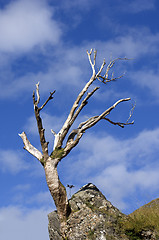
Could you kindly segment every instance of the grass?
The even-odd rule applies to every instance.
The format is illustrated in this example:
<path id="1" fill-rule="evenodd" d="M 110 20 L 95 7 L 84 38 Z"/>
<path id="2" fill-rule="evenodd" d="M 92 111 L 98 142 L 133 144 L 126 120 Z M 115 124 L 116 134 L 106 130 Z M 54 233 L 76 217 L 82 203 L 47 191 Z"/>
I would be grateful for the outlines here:
<path id="1" fill-rule="evenodd" d="M 150 202 L 150 203 L 145 205 L 132 213 L 124 220 L 121 222 L 121 226 L 123 229 L 126 235 L 130 237 L 131 240 L 137 240 L 142 239 L 141 233 L 144 231 L 146 231 L 151 230 L 157 232 L 159 235 L 159 199 L 157 199 Z"/>

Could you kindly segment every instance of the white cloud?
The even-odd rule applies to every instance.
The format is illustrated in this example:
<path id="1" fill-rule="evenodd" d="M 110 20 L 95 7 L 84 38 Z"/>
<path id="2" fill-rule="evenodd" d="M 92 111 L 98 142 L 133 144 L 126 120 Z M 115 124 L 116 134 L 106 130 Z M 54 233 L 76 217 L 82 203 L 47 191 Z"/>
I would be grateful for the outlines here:
<path id="1" fill-rule="evenodd" d="M 159 100 L 159 93 L 158 95 L 159 89 L 159 71 L 154 69 L 150 69 L 144 68 L 140 70 L 129 74 L 129 76 L 133 83 L 134 83 L 142 88 L 146 90 L 147 94 L 147 96 L 150 96 L 150 92 L 152 97 L 153 96 L 157 99 Z"/>
<path id="2" fill-rule="evenodd" d="M 65 92 L 72 95 L 75 91 L 71 88 L 78 89 L 85 83 L 83 82 L 88 80 L 92 73 L 87 58 L 85 50 L 92 47 L 98 49 L 97 67 L 99 67 L 105 57 L 107 62 L 109 62 L 110 56 L 117 57 L 123 57 L 134 58 L 137 60 L 131 61 L 133 63 L 139 60 L 140 57 L 147 56 L 158 53 L 159 34 L 153 34 L 146 29 L 140 29 L 136 30 L 132 29 L 127 34 L 123 36 L 119 36 L 114 39 L 110 41 L 99 41 L 83 43 L 80 47 L 75 46 L 71 46 L 61 45 L 52 52 L 51 51 L 47 63 L 47 70 L 43 71 L 39 70 L 39 72 L 28 72 L 21 76 L 15 78 L 12 72 L 9 75 L 10 70 L 6 71 L 5 75 L 2 71 L 1 83 L 0 84 L 0 89 L 3 89 L 0 94 L 0 98 L 6 98 L 11 96 L 15 97 L 19 96 L 25 92 L 33 90 L 36 82 L 40 80 L 40 91 L 45 93 L 55 89 L 58 90 L 65 88 Z M 125 62 L 122 68 L 117 67 L 117 72 L 115 76 L 119 76 L 121 73 L 122 75 L 126 68 Z M 3 77 L 7 75 L 7 79 Z M 49 56 L 43 56 L 47 58 Z"/>
<path id="3" fill-rule="evenodd" d="M 144 168 L 136 170 L 130 171 L 127 166 L 123 164 L 119 164 L 115 165 L 115 164 L 105 169 L 101 172 L 101 174 L 94 178 L 92 178 L 100 188 L 102 191 L 106 192 L 109 199 L 114 205 L 123 210 L 127 210 L 130 207 L 125 200 L 125 199 L 130 197 L 128 196 L 136 196 L 136 192 L 138 188 L 141 192 L 146 192 L 150 194 L 151 196 L 152 192 L 158 192 L 158 188 L 159 176 L 158 177 L 159 166 L 155 168 L 148 168 L 144 169 Z M 130 201 L 130 204 L 132 204 L 132 201 Z"/>
<path id="4" fill-rule="evenodd" d="M 159 189 L 158 185 L 159 179 L 158 170 L 159 172 L 159 165 L 158 161 L 159 157 L 159 128 L 152 130 L 146 130 L 142 132 L 137 136 L 127 140 L 118 139 L 108 135 L 104 136 L 104 133 L 98 134 L 87 134 L 79 146 L 80 152 L 76 152 L 76 161 L 74 161 L 74 157 L 64 168 L 68 170 L 67 175 L 72 176 L 73 182 L 83 183 L 92 182 L 98 186 L 109 200 L 111 200 L 114 205 L 121 209 L 125 210 L 129 208 L 132 203 L 133 206 L 133 199 L 128 203 L 125 199 L 132 196 L 132 199 L 138 196 L 138 190 L 143 193 L 144 198 L 148 192 L 150 201 L 155 196 Z"/>
<path id="5" fill-rule="evenodd" d="M 52 116 L 42 111 L 41 116 L 43 123 L 43 127 L 45 128 L 46 140 L 47 141 L 49 142 L 49 150 L 52 151 L 53 149 L 54 136 L 51 132 L 51 129 L 53 129 L 57 134 L 63 125 L 65 120 L 63 116 L 60 117 L 56 116 Z M 27 121 L 24 127 L 24 129 L 27 133 L 29 138 L 29 134 L 34 135 L 38 140 L 39 138 L 38 131 L 35 116 L 31 116 Z M 41 149 L 40 146 L 39 148 Z"/>
<path id="6" fill-rule="evenodd" d="M 19 207 L 13 206 L 7 206 L 9 207 L 0 208 L 0 225 L 1 239 L 6 240 L 11 239 L 22 240 L 20 239 L 26 240 L 30 239 L 31 240 L 37 239 L 40 240 L 49 239 L 48 230 L 47 232 L 48 226 L 48 222 L 47 215 L 50 211 L 50 209 L 42 209 L 44 208 L 36 209 L 23 209 Z"/>
<path id="7" fill-rule="evenodd" d="M 23 155 L 17 151 L 11 150 L 0 150 L 0 160 L 1 166 L 0 170 L 4 172 L 10 172 L 14 174 L 18 173 L 19 171 L 26 170 L 29 168 L 29 165 L 22 159 Z"/>
<path id="8" fill-rule="evenodd" d="M 40 93 L 48 93 L 54 90 L 60 90 L 61 88 L 65 88 L 65 92 L 70 90 L 70 88 L 72 93 L 72 89 L 70 86 L 75 88 L 80 86 L 83 82 L 83 73 L 81 68 L 82 67 L 78 65 L 77 61 L 73 62 L 76 54 L 76 58 L 77 56 L 76 49 L 74 54 L 69 53 L 67 57 L 68 49 L 67 51 L 63 49 L 59 49 L 55 56 L 54 52 L 52 58 L 55 58 L 56 60 L 49 61 L 47 68 L 47 70 L 43 72 L 40 69 L 37 73 L 32 72 L 28 72 L 21 76 L 15 78 L 13 72 L 8 76 L 7 72 L 7 75 L 2 72 L 2 78 L 0 84 L 0 98 L 6 98 L 12 96 L 14 98 L 19 97 L 24 92 L 31 92 L 35 89 L 35 85 L 39 80 L 40 84 Z M 78 55 L 79 59 L 80 59 L 81 55 Z M 5 75 L 5 80 L 4 78 Z"/>
<path id="9" fill-rule="evenodd" d="M 31 186 L 30 184 L 19 184 L 15 186 L 13 190 L 14 191 L 24 191 L 24 192 L 29 190 Z"/>
<path id="10" fill-rule="evenodd" d="M 61 31 L 56 21 L 52 19 L 52 8 L 47 5 L 45 1 L 29 0 L 30 1 L 24 0 L 18 0 L 16 1 L 12 1 L 4 8 L 0 10 L 0 51 L 17 53 L 18 52 L 25 52 L 30 50 L 38 45 L 42 45 L 46 43 L 56 44 L 59 42 Z"/>
<path id="11" fill-rule="evenodd" d="M 98 52 L 98 56 L 102 56 L 102 60 L 105 56 L 109 59 L 111 55 L 114 57 L 122 57 L 135 58 L 136 60 L 141 57 L 145 55 L 159 54 L 158 53 L 159 37 L 159 33 L 154 34 L 149 31 L 149 29 L 145 28 L 139 28 L 133 29 L 135 28 L 128 28 L 130 29 L 126 31 L 126 35 L 125 33 L 122 35 L 120 34 L 115 38 L 105 42 L 98 41 L 90 43 L 88 43 L 87 48 L 91 46 L 99 51 Z"/>
<path id="12" fill-rule="evenodd" d="M 36 204 L 36 206 L 38 205 L 43 207 L 48 206 L 50 206 L 50 209 L 52 206 L 55 210 L 55 205 L 52 198 L 50 193 L 49 190 L 48 191 L 42 192 L 40 192 L 31 196 L 30 198 L 26 199 L 26 203 L 29 204 Z"/>
<path id="13" fill-rule="evenodd" d="M 12 188 L 12 198 L 11 200 L 14 204 L 22 206 L 35 206 L 41 208 L 49 208 L 56 209 L 53 199 L 50 194 L 49 190 L 43 191 L 38 192 L 33 194 L 33 190 L 35 193 L 36 189 L 37 188 L 33 185 L 35 184 L 20 184 Z M 45 178 L 45 176 L 42 177 Z"/>

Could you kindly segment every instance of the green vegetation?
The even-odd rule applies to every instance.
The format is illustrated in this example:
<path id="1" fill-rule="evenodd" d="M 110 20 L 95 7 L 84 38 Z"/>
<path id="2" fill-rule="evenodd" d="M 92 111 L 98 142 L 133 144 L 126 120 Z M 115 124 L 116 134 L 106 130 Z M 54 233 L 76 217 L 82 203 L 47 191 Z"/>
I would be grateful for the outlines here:
<path id="1" fill-rule="evenodd" d="M 51 158 L 55 159 L 56 158 L 61 159 L 62 158 L 64 153 L 64 149 L 63 148 L 59 149 L 58 149 L 54 148 L 56 149 L 51 153 L 50 157 L 51 155 Z"/>
<path id="2" fill-rule="evenodd" d="M 44 158 L 43 156 L 40 160 L 40 161 L 43 167 L 44 166 L 45 168 L 45 163 Z"/>
<path id="3" fill-rule="evenodd" d="M 125 220 L 121 222 L 121 226 L 123 229 L 126 235 L 132 240 L 138 240 L 143 239 L 141 233 L 144 231 L 152 230 L 159 234 L 159 199 L 156 199 L 149 203 L 150 204 L 145 205 L 132 213 L 133 214 L 128 215 L 128 216 Z"/>
<path id="4" fill-rule="evenodd" d="M 87 235 L 89 239 L 94 239 L 94 233 L 95 231 L 94 230 L 90 230 L 88 233 L 88 235 Z"/>

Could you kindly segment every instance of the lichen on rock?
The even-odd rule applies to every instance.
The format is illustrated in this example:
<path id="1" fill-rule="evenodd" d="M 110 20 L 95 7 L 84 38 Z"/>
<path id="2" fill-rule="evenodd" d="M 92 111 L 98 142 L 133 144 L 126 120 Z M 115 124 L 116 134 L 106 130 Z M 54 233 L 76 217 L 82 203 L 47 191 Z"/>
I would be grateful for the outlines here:
<path id="1" fill-rule="evenodd" d="M 131 214 L 130 215 L 126 215 L 122 213 L 108 201 L 95 185 L 89 183 L 81 188 L 78 192 L 73 195 L 69 202 L 71 209 L 71 213 L 67 220 L 66 225 L 66 236 L 65 240 L 131 240 L 159 240 L 159 211 L 158 213 L 159 205 L 159 199 L 154 200 L 148 204 L 140 208 Z M 49 214 L 49 230 L 50 240 L 62 240 L 60 233 L 60 225 L 56 211 Z"/>
<path id="2" fill-rule="evenodd" d="M 69 202 L 72 211 L 67 221 L 67 240 L 82 240 L 86 239 L 105 240 L 118 240 L 116 239 L 128 240 L 127 236 L 120 232 L 119 228 L 119 221 L 124 215 L 108 201 L 95 185 L 89 183 L 81 188 L 78 192 L 73 195 Z M 50 237 L 53 233 L 52 229 L 55 227 L 50 227 L 49 229 Z"/>

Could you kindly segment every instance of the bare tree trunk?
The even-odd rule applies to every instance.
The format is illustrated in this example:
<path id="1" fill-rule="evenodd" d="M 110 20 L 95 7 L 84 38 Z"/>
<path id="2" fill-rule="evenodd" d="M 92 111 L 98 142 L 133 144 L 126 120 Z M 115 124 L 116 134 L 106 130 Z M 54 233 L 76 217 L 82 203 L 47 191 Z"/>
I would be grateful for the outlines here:
<path id="1" fill-rule="evenodd" d="M 65 237 L 65 231 L 66 221 L 71 211 L 68 200 L 67 196 L 66 189 L 61 183 L 57 172 L 57 168 L 58 164 L 63 158 L 67 156 L 70 151 L 77 145 L 85 132 L 87 130 L 97 124 L 101 120 L 105 120 L 112 124 L 117 125 L 123 128 L 125 125 L 129 125 L 134 123 L 134 121 L 130 122 L 129 121 L 133 113 L 135 105 L 131 109 L 129 118 L 125 123 L 121 122 L 115 122 L 107 117 L 111 112 L 114 109 L 121 103 L 125 102 L 130 100 L 130 98 L 123 98 L 117 101 L 110 107 L 105 110 L 100 114 L 92 117 L 85 121 L 80 123 L 78 127 L 74 129 L 69 133 L 69 131 L 78 116 L 82 110 L 88 103 L 88 101 L 92 96 L 100 87 L 95 87 L 90 93 L 88 91 L 91 85 L 97 80 L 105 84 L 109 82 L 114 81 L 121 78 L 123 75 L 118 77 L 114 77 L 113 72 L 110 77 L 109 72 L 114 65 L 118 60 L 127 60 L 127 58 L 117 58 L 110 61 L 105 70 L 104 69 L 106 64 L 105 59 L 100 67 L 96 73 L 96 61 L 97 51 L 94 50 L 94 54 L 93 58 L 91 57 L 93 49 L 89 52 L 87 51 L 88 58 L 93 72 L 91 77 L 79 94 L 76 99 L 64 124 L 59 132 L 57 133 L 53 130 L 50 131 L 54 134 L 55 139 L 54 144 L 53 151 L 50 156 L 48 149 L 48 143 L 45 138 L 45 131 L 40 114 L 41 111 L 53 97 L 55 91 L 51 92 L 49 96 L 45 102 L 40 106 L 39 82 L 36 85 L 36 92 L 37 93 L 33 92 L 33 97 L 34 111 L 37 123 L 38 130 L 41 144 L 42 152 L 35 148 L 30 142 L 27 137 L 25 131 L 18 135 L 22 138 L 24 144 L 24 148 L 31 154 L 38 159 L 44 168 L 46 177 L 47 184 L 56 206 L 59 218 L 61 225 L 61 232 L 63 237 Z M 66 140 L 66 143 L 63 141 Z"/>
<path id="2" fill-rule="evenodd" d="M 66 189 L 62 184 L 59 178 L 57 171 L 57 167 L 55 164 L 55 159 L 53 159 L 50 157 L 49 157 L 46 162 L 45 166 L 44 166 L 46 178 L 47 184 L 49 188 L 52 197 L 53 197 L 55 204 L 57 208 L 57 212 L 61 223 L 65 222 L 71 211 L 68 201 Z"/>

